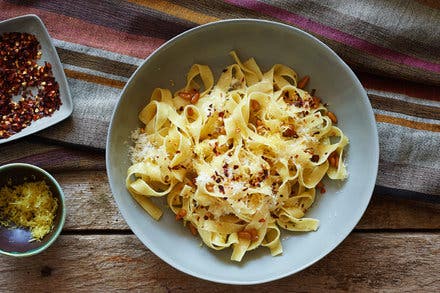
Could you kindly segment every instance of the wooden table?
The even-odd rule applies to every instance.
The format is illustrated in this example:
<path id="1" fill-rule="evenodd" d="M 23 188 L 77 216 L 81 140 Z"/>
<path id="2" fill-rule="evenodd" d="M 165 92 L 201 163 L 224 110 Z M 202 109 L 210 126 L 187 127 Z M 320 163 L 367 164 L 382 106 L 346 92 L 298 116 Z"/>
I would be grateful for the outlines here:
<path id="1" fill-rule="evenodd" d="M 63 187 L 67 204 L 67 217 L 63 233 L 51 247 L 39 255 L 22 259 L 0 256 L 0 291 L 43 291 L 47 292 L 80 290 L 107 291 L 111 289 L 162 292 L 189 291 L 193 292 L 251 291 L 257 289 L 264 292 L 305 291 L 410 291 L 440 291 L 440 205 L 398 199 L 386 194 L 375 194 L 365 215 L 350 236 L 335 250 L 318 263 L 299 273 L 277 281 L 256 286 L 232 286 L 216 284 L 189 276 L 176 270 L 158 258 L 145 247 L 130 230 L 118 210 L 111 194 L 105 170 L 104 152 L 77 149 L 32 137 L 0 147 L 0 163 L 15 161 L 33 163 L 50 171 Z"/>

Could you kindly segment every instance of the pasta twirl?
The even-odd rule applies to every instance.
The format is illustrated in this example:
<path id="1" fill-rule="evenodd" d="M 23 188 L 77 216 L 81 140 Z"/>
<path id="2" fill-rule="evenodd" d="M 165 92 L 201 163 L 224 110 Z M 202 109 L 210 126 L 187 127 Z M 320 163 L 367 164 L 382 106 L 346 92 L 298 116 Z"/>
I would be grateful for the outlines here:
<path id="1" fill-rule="evenodd" d="M 348 176 L 343 159 L 344 148 L 348 143 L 348 139 L 334 123 L 335 115 L 327 110 L 318 98 L 297 87 L 297 73 L 286 65 L 276 64 L 268 71 L 263 73 L 253 58 L 242 63 L 234 51 L 230 53 L 236 62 L 224 69 L 216 84 L 209 66 L 194 64 L 188 73 L 186 86 L 173 94 L 167 89 L 158 88 L 153 92 L 150 103 L 140 112 L 139 117 L 144 126 L 133 132 L 134 146 L 131 151 L 132 166 L 128 170 L 126 185 L 131 194 L 153 218 L 159 219 L 163 213 L 150 198 L 166 196 L 169 207 L 186 225 L 190 225 L 193 232 L 197 231 L 204 243 L 209 247 L 216 250 L 232 247 L 232 260 L 241 261 L 245 253 L 260 246 L 268 247 L 273 255 L 281 254 L 280 229 L 295 231 L 313 231 L 318 228 L 319 220 L 305 217 L 306 212 L 314 202 L 316 189 L 322 189 L 321 181 L 326 174 L 331 179 L 343 179 Z"/>

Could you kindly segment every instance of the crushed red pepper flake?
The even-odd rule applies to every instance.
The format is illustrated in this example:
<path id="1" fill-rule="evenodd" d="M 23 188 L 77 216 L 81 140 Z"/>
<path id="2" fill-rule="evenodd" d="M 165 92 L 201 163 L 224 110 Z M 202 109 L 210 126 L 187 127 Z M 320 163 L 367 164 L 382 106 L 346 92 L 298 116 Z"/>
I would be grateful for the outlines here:
<path id="1" fill-rule="evenodd" d="M 59 86 L 53 75 L 51 63 L 46 62 L 42 66 L 36 62 L 42 57 L 41 46 L 35 36 L 27 33 L 11 32 L 0 35 L 0 139 L 7 138 L 19 132 L 30 125 L 34 121 L 52 115 L 55 111 L 59 109 L 62 103 L 60 97 Z M 29 87 L 37 87 L 37 93 L 35 97 Z M 21 93 L 21 99 L 17 102 L 12 99 Z"/>
<path id="2" fill-rule="evenodd" d="M 319 155 L 315 155 L 317 154 L 313 155 L 312 156 L 310 160 L 311 160 L 311 161 L 316 163 L 317 162 L 319 161 Z"/>

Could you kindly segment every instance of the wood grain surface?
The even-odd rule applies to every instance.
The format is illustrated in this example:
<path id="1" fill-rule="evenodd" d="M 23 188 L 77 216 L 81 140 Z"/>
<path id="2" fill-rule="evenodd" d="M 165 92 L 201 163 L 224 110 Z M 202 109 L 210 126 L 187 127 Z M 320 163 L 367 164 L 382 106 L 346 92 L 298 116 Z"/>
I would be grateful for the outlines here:
<path id="1" fill-rule="evenodd" d="M 51 248 L 41 254 L 31 258 L 19 259 L 1 257 L 2 265 L 0 269 L 0 285 L 3 290 L 20 292 L 29 290 L 29 284 L 46 292 L 82 290 L 104 291 L 129 289 L 150 292 L 251 292 L 296 292 L 353 291 L 388 290 L 399 292 L 435 291 L 440 283 L 440 265 L 438 258 L 440 247 L 440 235 L 436 233 L 356 233 L 352 234 L 333 252 L 313 266 L 295 275 L 276 281 L 256 286 L 233 286 L 216 284 L 191 277 L 174 269 L 153 254 L 133 235 L 62 235 Z"/>
<path id="2" fill-rule="evenodd" d="M 87 150 L 71 146 L 55 144 L 37 137 L 31 137 L 11 142 L 0 146 L 0 165 L 17 162 L 33 164 L 45 169 L 51 172 L 55 172 L 71 170 L 105 170 L 105 165 L 104 152 Z"/>
<path id="3" fill-rule="evenodd" d="M 385 291 L 404 292 L 438 292 L 440 287 L 440 205 L 399 199 L 387 194 L 374 194 L 367 211 L 352 233 L 336 250 L 313 266 L 295 275 L 276 281 L 256 286 L 232 286 L 216 284 L 189 276 L 174 269 L 150 252 L 132 233 L 120 214 L 112 196 L 105 171 L 104 153 L 59 145 L 36 138 L 21 141 L 27 147 L 22 149 L 13 143 L 0 147 L 0 164 L 11 162 L 26 162 L 38 165 L 50 171 L 62 186 L 66 196 L 67 218 L 62 234 L 51 247 L 40 255 L 22 259 L 0 256 L 0 291 L 31 292 L 95 291 L 126 290 L 153 292 L 246 292 L 250 291 L 269 292 Z"/>

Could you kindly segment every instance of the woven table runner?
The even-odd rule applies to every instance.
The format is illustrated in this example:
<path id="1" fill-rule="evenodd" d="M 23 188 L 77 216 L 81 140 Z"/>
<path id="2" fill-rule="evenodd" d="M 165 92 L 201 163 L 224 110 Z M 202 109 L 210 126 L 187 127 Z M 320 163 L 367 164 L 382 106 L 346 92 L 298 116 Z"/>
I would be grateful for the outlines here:
<path id="1" fill-rule="evenodd" d="M 254 18 L 271 20 L 288 24 L 309 32 L 331 47 L 355 72 L 366 89 L 375 113 L 380 138 L 380 162 L 376 191 L 380 193 L 439 202 L 440 196 L 440 1 L 431 0 L 403 1 L 392 0 L 388 1 L 371 0 L 359 1 L 259 1 L 253 0 L 197 1 L 179 0 L 79 1 L 46 0 L 42 1 L 0 1 L 0 20 L 32 13 L 38 15 L 44 22 L 55 44 L 66 73 L 74 102 L 74 113 L 69 119 L 42 132 L 38 136 L 83 147 L 104 149 L 107 131 L 111 114 L 123 86 L 142 60 L 169 39 L 184 31 L 202 24 L 223 19 L 238 18 Z M 6 162 L 9 150 L 7 145 L 0 147 L 1 162 Z"/>

